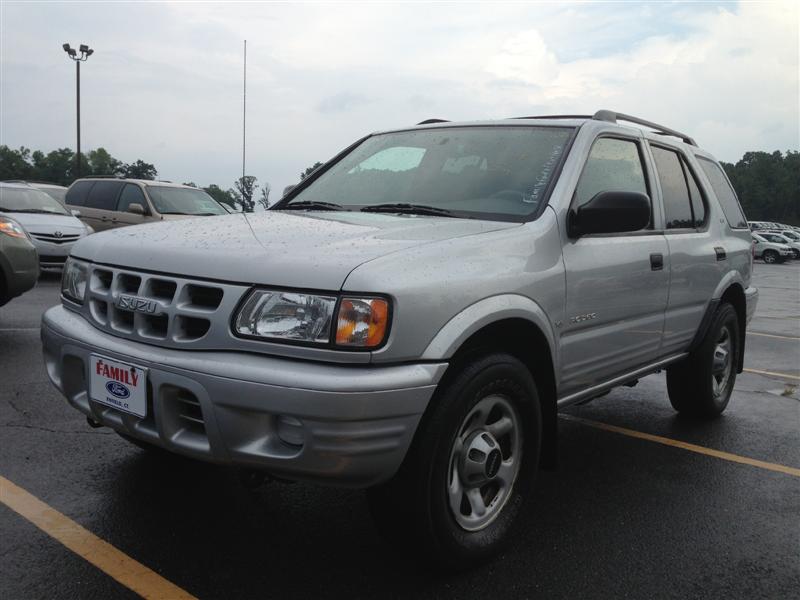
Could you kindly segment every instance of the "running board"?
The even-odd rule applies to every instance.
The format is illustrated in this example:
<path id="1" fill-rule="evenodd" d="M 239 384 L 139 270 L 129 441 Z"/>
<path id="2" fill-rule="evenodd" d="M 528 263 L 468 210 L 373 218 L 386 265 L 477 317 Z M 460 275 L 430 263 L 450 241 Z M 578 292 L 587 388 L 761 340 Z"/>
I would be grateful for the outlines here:
<path id="1" fill-rule="evenodd" d="M 580 402 L 585 399 L 595 397 L 605 393 L 616 387 L 628 384 L 635 380 L 658 371 L 666 367 L 687 357 L 689 353 L 681 353 L 656 362 L 617 377 L 605 382 L 558 399 L 556 407 L 560 409 Z"/>

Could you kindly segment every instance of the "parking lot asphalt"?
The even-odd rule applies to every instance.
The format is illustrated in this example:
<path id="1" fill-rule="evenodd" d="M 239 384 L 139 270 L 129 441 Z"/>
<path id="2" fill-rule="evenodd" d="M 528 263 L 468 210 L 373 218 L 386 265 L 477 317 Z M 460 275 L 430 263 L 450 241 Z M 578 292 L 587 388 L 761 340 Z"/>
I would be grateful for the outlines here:
<path id="1" fill-rule="evenodd" d="M 363 493 L 301 484 L 269 484 L 253 491 L 243 487 L 234 471 L 170 456 L 154 456 L 128 444 L 108 429 L 91 429 L 49 384 L 42 362 L 38 328 L 42 311 L 58 302 L 58 277 L 46 274 L 35 289 L 0 309 L 0 475 L 63 515 L 39 514 L 50 535 L 12 509 L 11 485 L 0 483 L 0 598 L 131 598 L 137 595 L 119 582 L 125 556 L 134 564 L 128 575 L 146 581 L 136 564 L 176 587 L 149 588 L 152 597 L 172 597 L 179 588 L 198 598 L 412 597 L 417 598 L 800 598 L 800 276 L 800 262 L 779 265 L 756 264 L 754 282 L 761 290 L 758 310 L 749 330 L 745 367 L 728 410 L 716 421 L 700 423 L 677 417 L 669 405 L 663 373 L 647 377 L 634 388 L 618 388 L 602 399 L 569 409 L 560 421 L 559 468 L 540 472 L 530 513 L 515 543 L 496 560 L 476 570 L 455 575 L 429 572 L 398 554 L 380 539 L 369 517 Z M 106 557 L 109 568 L 101 570 L 78 553 Z M 60 533 L 78 540 L 73 551 L 52 537 Z"/>

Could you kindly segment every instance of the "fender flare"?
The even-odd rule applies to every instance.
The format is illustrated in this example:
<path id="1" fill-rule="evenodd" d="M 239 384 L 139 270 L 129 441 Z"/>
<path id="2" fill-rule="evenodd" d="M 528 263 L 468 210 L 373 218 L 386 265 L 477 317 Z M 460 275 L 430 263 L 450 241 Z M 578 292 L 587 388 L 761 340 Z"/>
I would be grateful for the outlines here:
<path id="1" fill-rule="evenodd" d="M 527 320 L 537 326 L 543 333 L 547 341 L 553 361 L 553 369 L 557 372 L 559 361 L 559 355 L 552 324 L 541 306 L 529 297 L 516 294 L 503 294 L 483 299 L 469 306 L 450 319 L 437 333 L 426 348 L 422 356 L 422 360 L 439 360 L 451 358 L 467 339 L 482 328 L 497 322 L 514 318 Z"/>

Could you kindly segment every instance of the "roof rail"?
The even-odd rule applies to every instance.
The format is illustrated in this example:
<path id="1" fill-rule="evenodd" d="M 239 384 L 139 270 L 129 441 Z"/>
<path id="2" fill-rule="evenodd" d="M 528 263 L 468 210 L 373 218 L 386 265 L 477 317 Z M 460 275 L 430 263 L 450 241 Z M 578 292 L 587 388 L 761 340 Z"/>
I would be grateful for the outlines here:
<path id="1" fill-rule="evenodd" d="M 426 119 L 416 124 L 419 125 L 424 125 L 437 123 L 441 123 L 450 122 L 449 120 L 434 118 L 430 118 L 432 119 Z"/>
<path id="2" fill-rule="evenodd" d="M 591 119 L 593 115 L 536 115 L 538 116 L 533 116 L 513 117 L 513 119 Z"/>
<path id="3" fill-rule="evenodd" d="M 608 110 L 598 110 L 592 117 L 593 120 L 615 123 L 622 121 L 633 123 L 651 128 L 658 134 L 678 137 L 684 142 L 693 146 L 697 146 L 695 140 L 688 135 L 662 125 L 629 115 Z"/>

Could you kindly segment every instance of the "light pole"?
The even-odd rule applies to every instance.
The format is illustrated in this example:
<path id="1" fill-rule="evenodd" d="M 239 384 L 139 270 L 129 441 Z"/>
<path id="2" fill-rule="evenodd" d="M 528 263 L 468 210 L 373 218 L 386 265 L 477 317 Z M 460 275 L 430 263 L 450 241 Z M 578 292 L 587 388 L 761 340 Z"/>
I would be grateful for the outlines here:
<path id="1" fill-rule="evenodd" d="M 70 47 L 67 42 L 62 45 L 63 50 L 67 53 L 68 57 L 76 62 L 76 98 L 77 130 L 76 174 L 76 177 L 80 177 L 81 166 L 80 127 L 80 64 L 85 61 L 93 54 L 94 50 L 89 48 L 86 44 L 81 44 L 78 51 Z"/>

